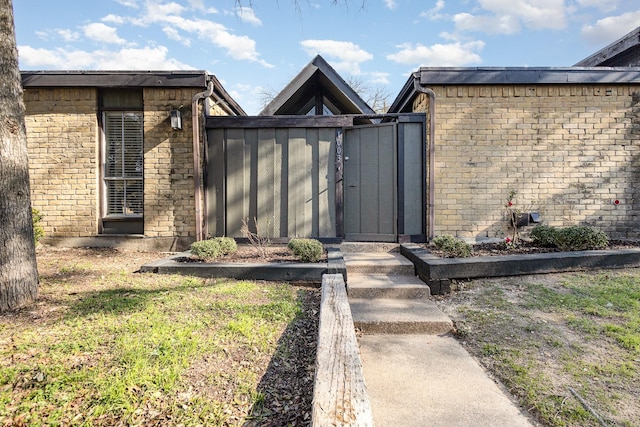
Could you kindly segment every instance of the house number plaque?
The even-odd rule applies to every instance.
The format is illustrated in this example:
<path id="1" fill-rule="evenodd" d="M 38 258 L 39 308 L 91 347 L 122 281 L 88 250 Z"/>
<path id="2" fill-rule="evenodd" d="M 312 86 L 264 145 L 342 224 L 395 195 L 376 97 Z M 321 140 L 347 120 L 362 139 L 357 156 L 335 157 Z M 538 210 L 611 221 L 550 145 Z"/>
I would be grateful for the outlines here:
<path id="1" fill-rule="evenodd" d="M 338 130 L 336 133 L 336 163 L 337 169 L 339 172 L 342 168 L 343 158 L 343 136 L 342 131 Z"/>

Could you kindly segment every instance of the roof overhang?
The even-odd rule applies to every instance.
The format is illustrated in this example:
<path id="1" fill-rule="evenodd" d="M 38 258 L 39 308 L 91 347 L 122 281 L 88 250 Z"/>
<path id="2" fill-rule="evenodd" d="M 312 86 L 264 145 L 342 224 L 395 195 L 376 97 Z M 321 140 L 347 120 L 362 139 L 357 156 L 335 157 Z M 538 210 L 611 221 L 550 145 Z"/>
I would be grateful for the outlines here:
<path id="1" fill-rule="evenodd" d="M 389 112 L 393 113 L 411 111 L 410 101 L 417 94 L 413 83 L 417 80 L 420 85 L 425 87 L 475 85 L 534 85 L 557 84 L 640 84 L 640 67 L 566 67 L 562 68 L 548 67 L 533 68 L 529 67 L 508 67 L 504 68 L 490 67 L 485 68 L 473 67 L 462 68 L 446 67 L 422 67 L 416 72 L 412 74 L 390 107 Z"/>
<path id="2" fill-rule="evenodd" d="M 201 70 L 171 71 L 89 71 L 21 71 L 23 88 L 54 88 L 71 87 L 94 88 L 190 88 L 206 90 L 210 80 L 214 85 L 214 92 L 238 115 L 246 115 L 246 113 L 228 93 L 215 76 Z"/>
<path id="3" fill-rule="evenodd" d="M 208 75 L 205 71 L 21 71 L 23 87 L 103 87 L 108 88 L 125 87 L 201 87 L 206 88 Z"/>
<path id="4" fill-rule="evenodd" d="M 367 104 L 337 73 L 322 57 L 318 55 L 261 111 L 259 115 L 282 115 L 297 114 L 304 105 L 320 91 L 340 110 L 340 114 L 376 114 Z"/>
<path id="5" fill-rule="evenodd" d="M 586 58 L 574 65 L 577 66 L 586 67 L 607 66 L 621 66 L 638 64 L 640 60 L 640 26 L 626 35 Z"/>

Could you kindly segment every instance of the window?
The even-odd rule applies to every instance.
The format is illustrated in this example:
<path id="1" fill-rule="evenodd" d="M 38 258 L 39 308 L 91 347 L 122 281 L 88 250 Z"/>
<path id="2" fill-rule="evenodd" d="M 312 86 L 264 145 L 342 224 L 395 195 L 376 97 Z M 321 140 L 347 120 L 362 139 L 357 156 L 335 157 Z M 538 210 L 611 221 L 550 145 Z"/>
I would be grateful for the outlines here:
<path id="1" fill-rule="evenodd" d="M 309 116 L 322 115 L 326 116 L 330 116 L 336 114 L 341 114 L 339 110 L 327 97 L 320 94 L 316 94 L 315 96 L 308 100 L 300 110 L 298 114 Z M 318 111 L 317 103 L 321 100 L 321 111 Z"/>
<path id="2" fill-rule="evenodd" d="M 105 151 L 105 169 L 104 178 L 106 189 L 106 215 L 143 216 L 143 120 L 142 113 L 134 112 L 104 112 Z"/>
<path id="3" fill-rule="evenodd" d="M 102 126 L 104 138 L 103 149 L 103 204 L 102 233 L 107 234 L 141 234 L 145 231 L 143 226 L 144 208 L 144 161 L 142 97 L 139 91 L 114 91 L 104 91 L 101 96 Z"/>

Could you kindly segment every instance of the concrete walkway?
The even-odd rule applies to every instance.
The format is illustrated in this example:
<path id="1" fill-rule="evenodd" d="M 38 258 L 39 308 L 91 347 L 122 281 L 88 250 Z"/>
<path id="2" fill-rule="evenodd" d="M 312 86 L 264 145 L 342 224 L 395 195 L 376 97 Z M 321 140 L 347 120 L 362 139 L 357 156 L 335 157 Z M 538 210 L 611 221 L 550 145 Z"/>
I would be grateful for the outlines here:
<path id="1" fill-rule="evenodd" d="M 448 427 L 469 426 L 534 426 L 517 406 L 487 374 L 450 333 L 454 325 L 429 298 L 428 286 L 415 278 L 413 265 L 397 252 L 353 252 L 343 247 L 348 276 L 347 287 L 354 325 L 363 332 L 358 341 L 365 380 L 376 426 L 444 426 Z"/>

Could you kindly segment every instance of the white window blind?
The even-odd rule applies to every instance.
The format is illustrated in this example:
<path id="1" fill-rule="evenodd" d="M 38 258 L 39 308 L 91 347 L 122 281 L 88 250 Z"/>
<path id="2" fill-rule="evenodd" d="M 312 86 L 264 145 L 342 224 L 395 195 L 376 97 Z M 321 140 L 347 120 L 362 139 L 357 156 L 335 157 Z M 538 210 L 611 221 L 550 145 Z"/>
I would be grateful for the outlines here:
<path id="1" fill-rule="evenodd" d="M 143 146 L 143 116 L 141 112 L 119 112 L 104 112 L 105 154 L 104 176 L 106 196 L 106 215 L 143 216 L 143 161 L 144 157 Z"/>

